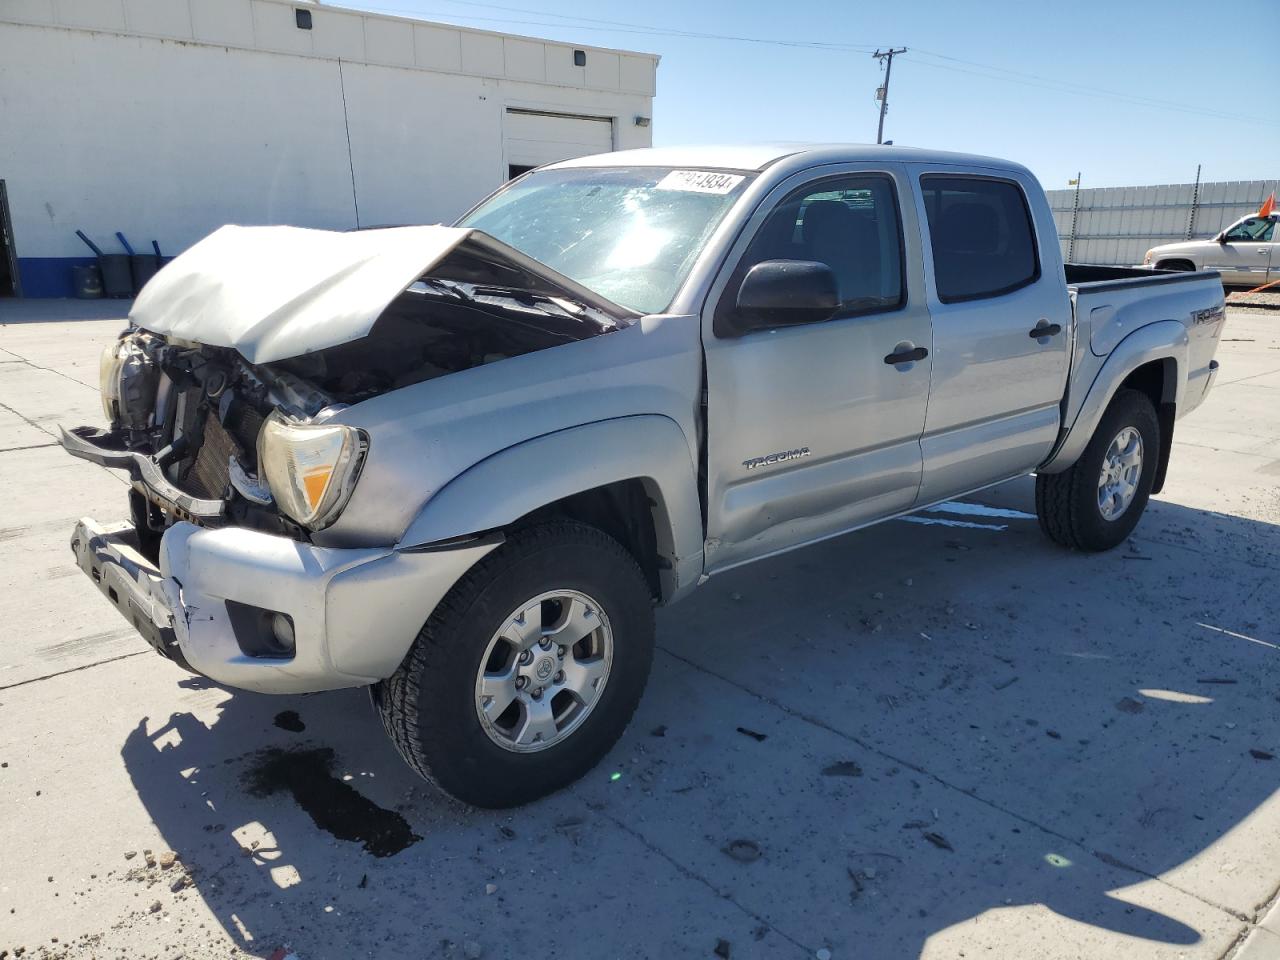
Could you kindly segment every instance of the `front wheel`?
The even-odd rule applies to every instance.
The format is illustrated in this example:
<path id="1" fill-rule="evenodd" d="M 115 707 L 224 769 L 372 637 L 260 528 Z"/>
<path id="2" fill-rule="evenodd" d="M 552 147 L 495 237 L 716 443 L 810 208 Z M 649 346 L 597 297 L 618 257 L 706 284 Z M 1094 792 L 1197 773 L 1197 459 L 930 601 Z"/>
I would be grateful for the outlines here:
<path id="1" fill-rule="evenodd" d="M 1036 480 L 1036 509 L 1042 531 L 1052 540 L 1070 548 L 1094 552 L 1110 549 L 1120 544 L 1133 532 L 1148 501 L 1160 453 L 1159 423 L 1151 400 L 1138 390 L 1121 389 L 1112 400 L 1084 452 L 1073 466 L 1059 474 L 1038 474 Z"/>
<path id="2" fill-rule="evenodd" d="M 454 797 L 479 807 L 504 808 L 528 802 L 568 785 L 592 769 L 620 737 L 635 710 L 647 680 L 653 652 L 653 611 L 648 585 L 637 563 L 620 544 L 595 528 L 572 522 L 554 522 L 519 530 L 463 577 L 431 616 L 398 671 L 374 689 L 374 700 L 388 734 L 412 769 Z"/>

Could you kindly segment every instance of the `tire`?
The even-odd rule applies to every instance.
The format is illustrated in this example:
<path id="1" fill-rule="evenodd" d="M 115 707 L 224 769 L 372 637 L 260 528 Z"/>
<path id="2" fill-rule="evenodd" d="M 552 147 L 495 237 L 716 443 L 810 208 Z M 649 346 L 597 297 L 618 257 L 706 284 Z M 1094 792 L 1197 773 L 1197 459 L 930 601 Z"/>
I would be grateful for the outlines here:
<path id="1" fill-rule="evenodd" d="M 1149 498 L 1160 454 L 1160 427 L 1154 406 L 1146 395 L 1136 390 L 1122 388 L 1111 401 L 1085 450 L 1074 465 L 1062 473 L 1037 475 L 1035 489 L 1037 514 L 1042 531 L 1052 540 L 1068 548 L 1091 552 L 1108 550 L 1122 543 L 1136 527 Z M 1107 499 L 1103 506 L 1103 470 L 1114 442 L 1131 435 L 1127 431 L 1135 432 L 1140 438 L 1138 449 L 1140 467 L 1130 499 L 1123 509 L 1117 509 L 1123 496 Z M 1111 488 L 1122 490 L 1128 486 L 1123 481 Z"/>
<path id="2" fill-rule="evenodd" d="M 502 809 L 531 802 L 574 782 L 593 768 L 620 738 L 640 701 L 651 667 L 654 638 L 653 604 L 648 584 L 636 561 L 618 542 L 593 527 L 570 521 L 557 521 L 519 529 L 464 576 L 430 616 L 398 670 L 371 690 L 373 702 L 393 743 L 411 768 L 443 791 L 470 805 Z M 539 705 L 562 712 L 573 722 L 553 720 L 548 739 L 537 733 L 518 743 L 515 736 L 536 725 L 514 722 L 510 731 L 501 725 L 509 713 L 482 721 L 481 712 L 492 708 L 494 698 L 482 696 L 482 684 L 496 672 L 528 673 L 510 708 L 527 720 Z M 519 645 L 509 643 L 505 635 L 526 631 L 529 637 L 556 638 L 556 618 L 564 618 L 563 637 L 573 633 L 566 610 L 587 611 L 581 621 L 596 627 L 578 646 L 550 645 L 545 653 L 539 640 L 531 640 L 532 664 L 521 667 Z M 589 707 L 582 705 L 568 687 L 588 668 L 602 675 L 581 685 L 595 684 Z M 565 665 L 550 681 L 529 672 L 551 670 Z M 539 631 L 530 626 L 535 619 L 554 622 Z M 494 666 L 511 655 L 510 666 Z M 602 654 L 607 636 L 608 663 Z"/>

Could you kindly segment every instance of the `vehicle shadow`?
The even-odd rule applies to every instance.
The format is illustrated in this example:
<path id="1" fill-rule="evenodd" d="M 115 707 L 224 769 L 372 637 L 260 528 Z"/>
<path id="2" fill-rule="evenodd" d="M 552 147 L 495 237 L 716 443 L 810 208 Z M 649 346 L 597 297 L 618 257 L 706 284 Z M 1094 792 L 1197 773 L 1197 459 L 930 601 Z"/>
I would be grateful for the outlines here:
<path id="1" fill-rule="evenodd" d="M 1001 955 L 1045 955 L 1050 937 L 1085 955 L 1141 946 L 1178 952 L 1232 942 L 1246 913 L 1274 891 L 1277 839 L 1249 820 L 1276 791 L 1280 735 L 1275 684 L 1279 527 L 1155 502 L 1131 545 L 1098 557 L 1063 552 L 1042 539 L 1030 514 L 1030 485 L 1020 480 L 981 497 L 976 508 L 925 513 L 926 523 L 898 521 L 720 577 L 659 618 L 659 651 L 645 701 L 622 742 L 596 771 L 573 788 L 514 812 L 484 812 L 456 806 L 413 777 L 386 741 L 362 690 L 287 699 L 230 693 L 208 712 L 142 723 L 122 746 L 124 764 L 164 839 L 193 871 L 194 890 L 245 953 L 262 956 L 287 943 L 305 957 L 377 953 L 452 956 L 470 939 L 488 956 L 709 956 L 722 938 L 736 957 L 808 955 L 825 946 L 839 956 L 899 958 L 989 948 Z M 340 819 L 401 815 L 412 839 L 391 856 L 363 839 L 339 839 L 318 795 L 333 798 Z M 274 750 L 312 757 L 311 780 L 261 779 Z"/>

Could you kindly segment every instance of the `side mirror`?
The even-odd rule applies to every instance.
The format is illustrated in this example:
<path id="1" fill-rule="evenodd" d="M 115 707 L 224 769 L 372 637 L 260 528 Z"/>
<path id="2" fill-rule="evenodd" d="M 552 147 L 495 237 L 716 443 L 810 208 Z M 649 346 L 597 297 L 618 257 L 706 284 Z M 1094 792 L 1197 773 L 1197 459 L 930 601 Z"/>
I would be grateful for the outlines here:
<path id="1" fill-rule="evenodd" d="M 821 322 L 830 318 L 840 306 L 838 283 L 834 273 L 827 264 L 813 261 L 783 260 L 769 260 L 753 265 L 743 280 L 736 299 L 735 324 L 741 331 Z"/>
<path id="2" fill-rule="evenodd" d="M 1227 241 L 1227 235 L 1225 231 L 1223 231 L 1215 238 L 1218 243 L 1226 245 Z"/>

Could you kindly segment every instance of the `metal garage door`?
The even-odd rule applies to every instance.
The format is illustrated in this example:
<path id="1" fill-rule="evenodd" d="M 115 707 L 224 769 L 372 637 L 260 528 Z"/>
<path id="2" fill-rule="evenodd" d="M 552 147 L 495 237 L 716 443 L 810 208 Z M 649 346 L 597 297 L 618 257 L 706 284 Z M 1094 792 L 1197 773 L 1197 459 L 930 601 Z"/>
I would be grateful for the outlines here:
<path id="1" fill-rule="evenodd" d="M 507 109 L 504 135 L 506 160 L 513 176 L 529 168 L 564 159 L 609 151 L 613 149 L 612 119 L 517 109 Z"/>

